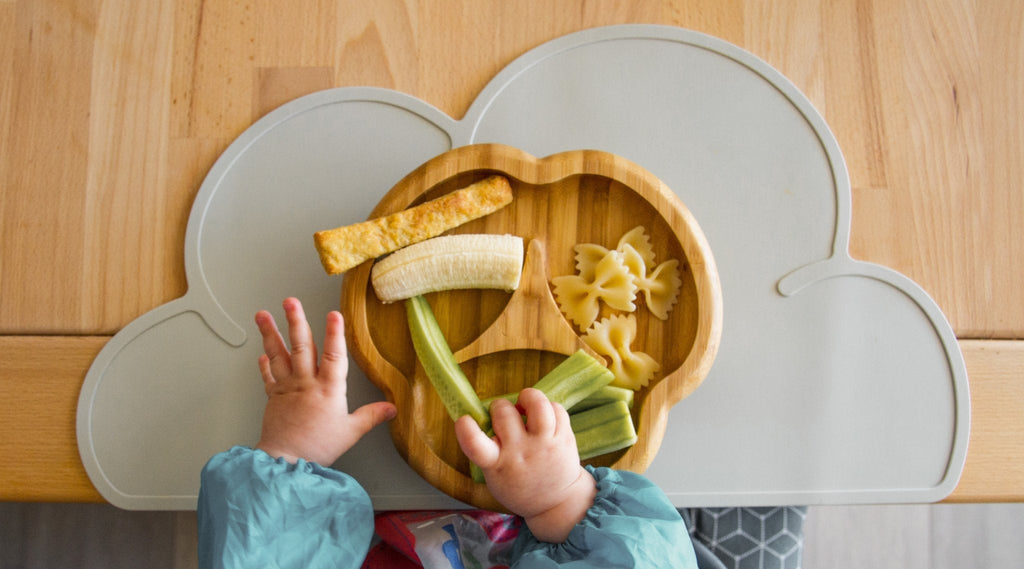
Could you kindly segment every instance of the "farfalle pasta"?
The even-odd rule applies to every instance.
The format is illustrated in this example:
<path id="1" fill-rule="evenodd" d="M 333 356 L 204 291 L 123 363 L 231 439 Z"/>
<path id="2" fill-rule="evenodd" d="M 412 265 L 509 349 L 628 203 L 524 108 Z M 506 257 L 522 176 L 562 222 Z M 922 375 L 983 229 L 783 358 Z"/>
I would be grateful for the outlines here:
<path id="1" fill-rule="evenodd" d="M 639 292 L 643 294 L 646 306 L 654 316 L 662 320 L 667 320 L 668 314 L 676 304 L 682 283 L 679 273 L 679 260 L 671 259 L 658 265 L 648 272 L 647 267 L 651 265 L 644 261 L 642 254 L 637 251 L 629 244 L 620 244 L 625 263 L 634 277 L 634 281 Z"/>
<path id="2" fill-rule="evenodd" d="M 615 378 L 611 385 L 637 390 L 647 385 L 660 369 L 660 364 L 649 355 L 640 351 L 634 351 L 631 347 L 636 337 L 636 319 L 634 314 L 614 315 L 603 319 L 593 325 L 583 337 L 584 341 L 599 354 L 608 358 L 610 362 L 609 368 Z"/>
<path id="3" fill-rule="evenodd" d="M 622 236 L 617 245 L 617 250 L 624 252 L 627 245 L 639 254 L 644 263 L 645 267 L 654 266 L 655 254 L 649 238 L 643 226 L 637 226 Z"/>
<path id="4" fill-rule="evenodd" d="M 655 255 L 645 228 L 639 225 L 622 236 L 614 250 L 592 243 L 583 243 L 575 245 L 576 275 L 552 278 L 555 295 L 564 314 L 585 331 L 600 313 L 600 301 L 604 301 L 610 308 L 631 312 L 635 310 L 635 296 L 642 293 L 647 307 L 655 317 L 665 321 L 677 301 L 682 282 L 677 259 L 671 259 L 655 266 Z"/>
<path id="5" fill-rule="evenodd" d="M 621 252 L 606 250 L 604 255 L 591 265 L 587 265 L 585 274 L 568 275 L 553 278 L 554 293 L 564 314 L 582 329 L 587 329 L 596 319 L 600 311 L 600 301 L 617 310 L 634 311 L 637 288 L 634 277 L 626 266 Z M 580 254 L 580 246 L 577 246 L 577 258 L 589 254 L 589 249 L 585 254 Z"/>
<path id="6" fill-rule="evenodd" d="M 636 336 L 635 299 L 641 294 L 650 313 L 664 321 L 677 302 L 682 283 L 679 260 L 671 259 L 655 265 L 655 253 L 649 236 L 643 226 L 637 226 L 620 237 L 615 249 L 610 250 L 600 244 L 582 243 L 574 246 L 576 274 L 552 278 L 554 293 L 562 312 L 585 332 L 583 339 L 597 352 L 611 361 L 610 368 L 616 378 L 613 384 L 635 390 L 647 385 L 661 365 L 646 353 L 631 349 Z M 611 316 L 595 323 L 600 314 L 602 302 L 610 308 L 632 314 Z"/>

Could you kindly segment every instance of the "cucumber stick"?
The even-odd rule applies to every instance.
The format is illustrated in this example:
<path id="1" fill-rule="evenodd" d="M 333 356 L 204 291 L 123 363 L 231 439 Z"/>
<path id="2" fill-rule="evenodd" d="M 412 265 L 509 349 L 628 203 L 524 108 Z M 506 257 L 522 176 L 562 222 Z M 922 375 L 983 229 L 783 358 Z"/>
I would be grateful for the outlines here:
<path id="1" fill-rule="evenodd" d="M 438 324 L 427 300 L 422 296 L 416 296 L 406 300 L 406 313 L 415 352 L 426 374 L 453 421 L 464 415 L 470 415 L 486 433 L 490 428 L 490 417 L 468 379 L 456 361 Z"/>
<path id="2" fill-rule="evenodd" d="M 632 408 L 634 397 L 634 391 L 630 389 L 608 385 L 606 385 L 591 394 L 568 410 L 572 413 L 580 412 L 609 403 L 620 400 L 626 403 L 627 407 Z"/>
<path id="3" fill-rule="evenodd" d="M 560 403 L 565 409 L 571 409 L 588 397 L 605 387 L 613 381 L 614 375 L 605 365 L 582 350 L 577 350 L 532 386 L 543 392 L 550 401 Z M 492 401 L 498 398 L 504 398 L 513 403 L 517 403 L 518 393 L 511 393 L 483 400 L 484 407 L 488 409 Z"/>
<path id="4" fill-rule="evenodd" d="M 629 408 L 624 401 L 616 401 L 585 411 L 570 415 L 570 420 L 577 443 L 580 459 L 584 460 L 618 450 L 633 445 L 638 439 Z"/>
<path id="5" fill-rule="evenodd" d="M 557 366 L 537 382 L 534 387 L 546 394 L 549 400 L 560 403 L 565 409 L 570 409 L 595 391 L 611 383 L 615 376 L 605 365 L 582 350 L 578 350 Z"/>

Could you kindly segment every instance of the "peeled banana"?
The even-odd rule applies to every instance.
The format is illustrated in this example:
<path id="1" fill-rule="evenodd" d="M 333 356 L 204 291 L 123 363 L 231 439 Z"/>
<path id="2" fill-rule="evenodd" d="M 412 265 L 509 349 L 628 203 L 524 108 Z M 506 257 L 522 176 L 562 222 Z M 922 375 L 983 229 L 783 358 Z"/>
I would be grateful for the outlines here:
<path id="1" fill-rule="evenodd" d="M 436 237 L 403 248 L 377 262 L 371 270 L 371 283 L 378 298 L 387 303 L 410 298 L 431 292 L 446 290 L 475 288 L 498 289 L 510 291 L 517 288 L 522 274 L 524 251 L 522 238 L 514 235 L 480 234 L 459 234 Z"/>

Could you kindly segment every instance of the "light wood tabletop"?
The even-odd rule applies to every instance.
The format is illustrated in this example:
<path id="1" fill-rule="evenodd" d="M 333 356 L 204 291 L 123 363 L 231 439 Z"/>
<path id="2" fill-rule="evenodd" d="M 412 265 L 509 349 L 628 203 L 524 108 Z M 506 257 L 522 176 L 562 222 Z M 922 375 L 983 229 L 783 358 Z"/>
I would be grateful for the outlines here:
<path id="1" fill-rule="evenodd" d="M 207 171 L 227 145 L 263 114 L 298 96 L 336 86 L 380 86 L 414 95 L 458 119 L 495 73 L 527 50 L 570 32 L 615 23 L 656 23 L 692 29 L 733 42 L 778 69 L 808 97 L 830 125 L 847 160 L 853 189 L 852 256 L 893 268 L 917 282 L 936 300 L 961 340 L 970 382 L 972 421 L 967 463 L 951 501 L 1024 501 L 1024 295 L 1018 287 L 1024 272 L 1024 189 L 1024 13 L 1018 1 L 925 0 L 798 2 L 691 0 L 657 1 L 354 1 L 238 2 L 231 0 L 0 0 L 0 457 L 0 500 L 102 501 L 85 474 L 75 442 L 75 413 L 79 391 L 91 361 L 113 334 L 142 313 L 186 293 L 183 244 L 191 203 Z"/>

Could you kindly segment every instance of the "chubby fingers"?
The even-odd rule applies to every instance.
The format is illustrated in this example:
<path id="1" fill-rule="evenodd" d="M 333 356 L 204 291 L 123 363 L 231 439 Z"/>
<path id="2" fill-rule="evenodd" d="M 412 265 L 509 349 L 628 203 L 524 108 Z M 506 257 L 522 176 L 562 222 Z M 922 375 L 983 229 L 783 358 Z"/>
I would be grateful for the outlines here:
<path id="1" fill-rule="evenodd" d="M 289 336 L 291 347 L 291 367 L 297 374 L 308 377 L 314 375 L 316 371 L 316 348 L 309 325 L 300 301 L 295 298 L 288 298 L 283 303 L 288 324 Z"/>
<path id="2" fill-rule="evenodd" d="M 350 414 L 354 431 L 357 439 L 363 436 L 378 425 L 391 420 L 397 416 L 397 409 L 395 405 L 389 402 L 383 401 L 379 401 L 366 404 L 358 408 Z"/>
<path id="3" fill-rule="evenodd" d="M 285 377 L 290 373 L 291 367 L 289 353 L 281 335 L 271 314 L 264 310 L 260 310 L 255 316 L 255 321 L 261 335 L 264 350 L 264 354 L 259 357 L 258 364 L 266 389 L 270 389 L 275 382 L 275 377 Z"/>
<path id="4" fill-rule="evenodd" d="M 326 329 L 324 339 L 323 353 L 320 361 L 319 375 L 325 381 L 344 388 L 348 369 L 347 349 L 344 337 L 344 321 L 342 315 L 335 310 L 327 314 Z"/>
<path id="5" fill-rule="evenodd" d="M 559 403 L 551 403 L 551 405 L 555 419 L 554 434 L 554 438 L 560 440 L 564 444 L 571 445 L 574 451 L 577 447 L 575 436 L 573 432 L 569 414 L 567 410 Z"/>
<path id="6" fill-rule="evenodd" d="M 525 388 L 518 397 L 518 403 L 526 417 L 526 431 L 532 435 L 546 436 L 555 432 L 557 426 L 555 409 L 544 393 L 537 389 L 531 388 Z"/>
<path id="7" fill-rule="evenodd" d="M 490 410 L 491 423 L 493 431 L 503 446 L 516 444 L 526 435 L 526 429 L 521 415 L 517 405 L 503 398 L 498 398 L 491 403 Z"/>
<path id="8" fill-rule="evenodd" d="M 484 433 L 470 415 L 464 415 L 455 421 L 455 434 L 460 447 L 469 460 L 481 467 L 486 469 L 497 463 L 500 452 L 498 444 Z"/>

